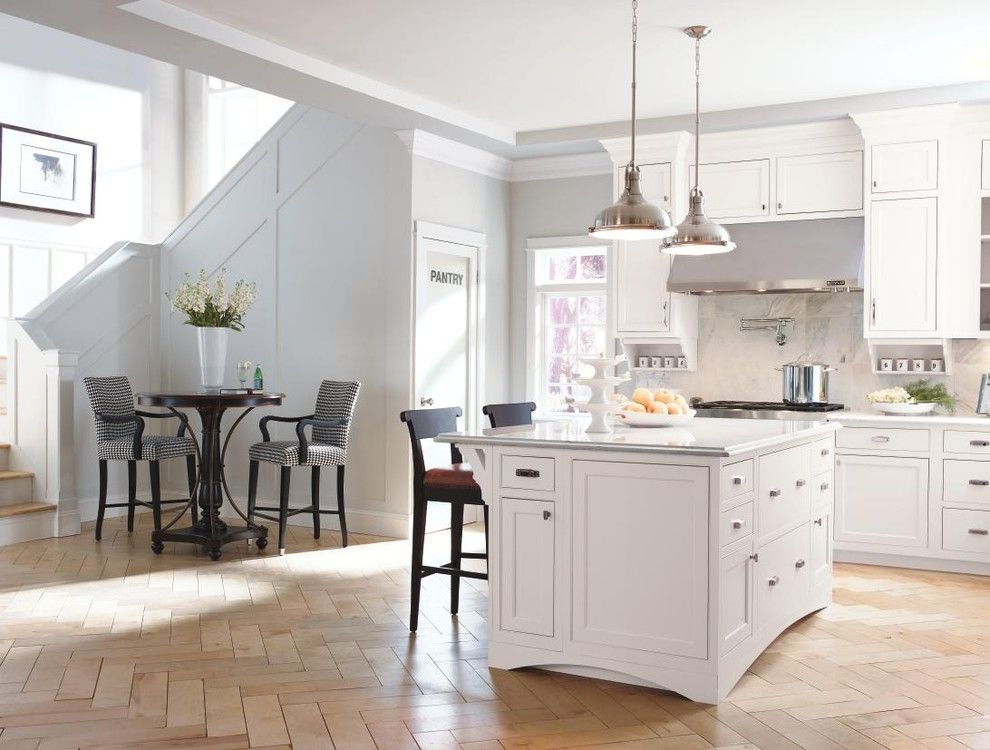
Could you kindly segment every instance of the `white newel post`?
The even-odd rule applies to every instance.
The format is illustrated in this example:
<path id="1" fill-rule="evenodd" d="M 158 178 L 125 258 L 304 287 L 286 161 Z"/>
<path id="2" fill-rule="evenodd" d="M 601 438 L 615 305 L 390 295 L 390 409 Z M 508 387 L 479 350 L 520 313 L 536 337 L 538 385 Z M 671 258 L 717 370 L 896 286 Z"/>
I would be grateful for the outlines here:
<path id="1" fill-rule="evenodd" d="M 45 501 L 57 504 L 57 535 L 61 537 L 80 533 L 80 517 L 74 479 L 74 383 L 78 360 L 78 353 L 65 351 L 49 350 L 42 353 L 46 385 L 47 419 L 47 446 L 45 464 L 44 486 L 38 488 L 43 490 Z"/>

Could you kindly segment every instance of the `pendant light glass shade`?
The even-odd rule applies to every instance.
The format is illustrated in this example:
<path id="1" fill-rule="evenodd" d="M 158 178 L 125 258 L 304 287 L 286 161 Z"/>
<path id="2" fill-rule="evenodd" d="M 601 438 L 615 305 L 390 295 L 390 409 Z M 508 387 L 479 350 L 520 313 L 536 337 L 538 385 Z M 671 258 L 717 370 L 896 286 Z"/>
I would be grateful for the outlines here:
<path id="1" fill-rule="evenodd" d="M 689 209 L 685 219 L 677 226 L 675 234 L 662 240 L 660 248 L 663 253 L 674 255 L 707 255 L 731 252 L 737 246 L 731 239 L 727 230 L 722 226 L 705 216 L 703 204 L 703 195 L 699 187 L 700 157 L 700 40 L 709 34 L 712 29 L 704 26 L 690 26 L 683 31 L 695 40 L 695 74 L 696 101 L 695 124 L 695 183 L 690 192 Z"/>
<path id="2" fill-rule="evenodd" d="M 634 163 L 626 166 L 625 179 L 625 188 L 619 199 L 613 204 L 600 211 L 588 233 L 593 236 L 607 239 L 628 240 L 660 239 L 672 236 L 675 230 L 668 214 L 661 208 L 645 201 L 640 188 L 640 172 Z"/>
<path id="3" fill-rule="evenodd" d="M 660 251 L 673 255 L 709 255 L 729 252 L 735 249 L 736 245 L 731 239 L 727 230 L 722 226 L 705 217 L 703 206 L 703 196 L 700 190 L 693 188 L 690 195 L 690 206 L 687 216 L 676 228 L 676 233 L 662 242 Z"/>
<path id="4" fill-rule="evenodd" d="M 589 235 L 599 238 L 614 240 L 654 240 L 669 237 L 675 232 L 669 214 L 661 208 L 647 202 L 640 189 L 640 171 L 635 161 L 636 149 L 636 83 L 637 13 L 638 1 L 632 0 L 632 39 L 631 121 L 630 160 L 626 167 L 624 190 L 616 202 L 599 212 L 589 230 Z"/>

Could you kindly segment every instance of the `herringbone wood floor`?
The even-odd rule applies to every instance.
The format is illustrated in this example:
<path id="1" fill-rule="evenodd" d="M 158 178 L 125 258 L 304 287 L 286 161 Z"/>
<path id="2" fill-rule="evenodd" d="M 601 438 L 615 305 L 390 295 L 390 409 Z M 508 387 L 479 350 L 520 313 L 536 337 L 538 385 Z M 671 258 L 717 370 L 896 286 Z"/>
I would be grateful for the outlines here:
<path id="1" fill-rule="evenodd" d="M 139 530 L 129 536 L 119 520 L 110 521 L 99 545 L 90 534 L 0 548 L 0 748 L 148 747 L 181 748 L 283 747 L 370 750 L 551 750 L 559 748 L 650 750 L 709 748 L 990 748 L 990 581 L 976 577 L 836 565 L 835 605 L 789 629 L 761 658 L 720 706 L 696 705 L 669 693 L 535 671 L 503 672 L 485 667 L 485 583 L 465 581 L 459 618 L 449 617 L 447 579 L 427 578 L 419 635 L 407 633 L 407 543 L 357 537 L 346 551 L 332 532 L 316 543 L 305 528 L 295 528 L 285 558 L 232 544 L 219 564 L 185 547 L 151 555 L 147 516 L 142 516 Z M 429 542 L 438 560 L 447 536 L 436 533 Z M 481 536 L 474 531 L 466 541 L 477 548 Z"/>

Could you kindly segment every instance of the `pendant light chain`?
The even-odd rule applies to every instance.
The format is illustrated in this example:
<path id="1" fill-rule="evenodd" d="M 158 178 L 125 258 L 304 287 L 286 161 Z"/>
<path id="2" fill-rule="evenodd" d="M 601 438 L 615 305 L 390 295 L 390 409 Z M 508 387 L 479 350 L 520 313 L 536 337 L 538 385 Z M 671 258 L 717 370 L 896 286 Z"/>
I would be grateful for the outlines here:
<path id="1" fill-rule="evenodd" d="M 695 150 L 695 183 L 694 188 L 696 192 L 698 191 L 700 166 L 700 45 L 701 39 L 700 36 L 695 39 L 695 67 L 696 89 L 696 106 L 695 127 L 696 131 Z"/>
<path id="2" fill-rule="evenodd" d="M 636 79 L 637 46 L 638 30 L 638 0 L 632 0 L 632 24 L 631 28 L 632 40 L 632 68 L 631 91 L 631 147 L 630 166 L 635 165 L 636 131 L 636 90 L 637 86 Z"/>

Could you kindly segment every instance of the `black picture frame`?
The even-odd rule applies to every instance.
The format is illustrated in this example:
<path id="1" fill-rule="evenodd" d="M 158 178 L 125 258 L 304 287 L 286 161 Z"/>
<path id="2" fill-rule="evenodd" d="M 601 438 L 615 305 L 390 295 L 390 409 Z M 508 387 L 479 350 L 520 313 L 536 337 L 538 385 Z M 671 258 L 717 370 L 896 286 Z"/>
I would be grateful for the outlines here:
<path id="1" fill-rule="evenodd" d="M 87 218 L 95 218 L 97 149 L 97 143 L 72 137 L 0 122 L 0 206 L 41 212 L 51 214 L 63 215 Z M 11 131 L 53 139 L 70 144 L 77 148 L 82 147 L 91 149 L 90 175 L 88 180 L 84 178 L 79 184 L 85 185 L 89 189 L 88 211 L 81 211 L 37 205 L 6 199 L 3 190 L 3 177 L 6 169 L 18 168 L 19 165 L 11 166 L 5 163 L 4 154 L 4 134 Z"/>

